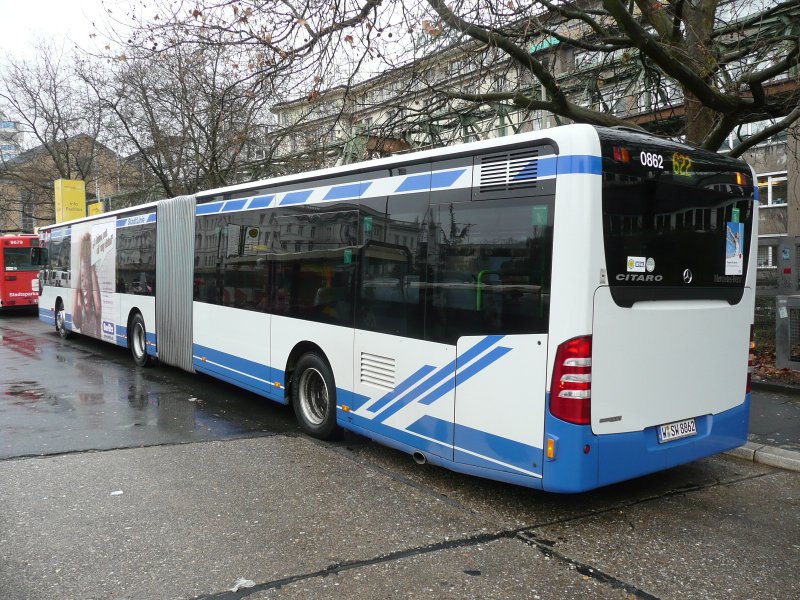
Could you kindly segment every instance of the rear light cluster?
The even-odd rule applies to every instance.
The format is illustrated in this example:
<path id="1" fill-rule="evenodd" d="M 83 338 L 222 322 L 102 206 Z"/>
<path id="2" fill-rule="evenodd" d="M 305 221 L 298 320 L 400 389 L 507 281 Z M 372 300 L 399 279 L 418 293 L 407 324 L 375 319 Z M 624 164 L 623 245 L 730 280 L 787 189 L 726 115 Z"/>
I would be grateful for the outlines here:
<path id="1" fill-rule="evenodd" d="M 630 154 L 628 149 L 624 147 L 618 147 L 616 146 L 612 148 L 613 157 L 615 161 L 625 163 L 630 163 Z"/>
<path id="2" fill-rule="evenodd" d="M 571 423 L 585 425 L 590 423 L 591 391 L 592 343 L 591 335 L 573 338 L 561 344 L 557 349 L 550 398 L 550 411 L 553 416 Z"/>
<path id="3" fill-rule="evenodd" d="M 755 350 L 756 346 L 754 336 L 754 326 L 751 324 L 750 333 L 749 351 L 748 360 L 748 369 L 746 389 L 746 393 L 750 393 L 752 386 L 752 378 L 755 368 L 756 359 Z"/>

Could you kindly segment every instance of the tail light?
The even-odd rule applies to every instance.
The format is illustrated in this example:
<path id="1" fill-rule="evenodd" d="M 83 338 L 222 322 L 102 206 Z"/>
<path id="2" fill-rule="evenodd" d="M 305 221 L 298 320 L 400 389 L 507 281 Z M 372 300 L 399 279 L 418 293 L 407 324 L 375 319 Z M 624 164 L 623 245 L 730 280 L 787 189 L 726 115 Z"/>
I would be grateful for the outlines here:
<path id="1" fill-rule="evenodd" d="M 628 149 L 624 147 L 620 147 L 614 146 L 612 150 L 614 160 L 618 162 L 629 163 L 630 161 L 630 154 Z"/>
<path id="2" fill-rule="evenodd" d="M 550 411 L 553 416 L 571 423 L 583 425 L 590 423 L 591 392 L 592 336 L 581 336 L 569 340 L 561 344 L 557 349 L 550 396 Z"/>
<path id="3" fill-rule="evenodd" d="M 756 346 L 754 336 L 754 325 L 751 325 L 750 332 L 749 352 L 748 359 L 748 370 L 746 388 L 746 393 L 750 393 L 752 385 L 752 376 L 755 369 L 755 364 L 756 360 L 755 351 Z"/>

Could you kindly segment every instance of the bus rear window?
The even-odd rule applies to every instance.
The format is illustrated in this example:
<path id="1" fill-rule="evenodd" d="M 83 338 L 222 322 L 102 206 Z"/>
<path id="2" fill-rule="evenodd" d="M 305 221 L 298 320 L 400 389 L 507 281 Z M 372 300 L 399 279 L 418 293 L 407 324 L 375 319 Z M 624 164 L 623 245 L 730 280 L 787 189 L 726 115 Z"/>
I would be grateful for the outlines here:
<path id="1" fill-rule="evenodd" d="M 745 163 L 678 145 L 642 148 L 627 140 L 607 144 L 603 152 L 603 222 L 604 244 L 609 283 L 615 302 L 624 307 L 639 301 L 682 299 L 722 299 L 734 304 L 741 300 L 747 271 L 750 240 L 752 236 L 753 182 Z"/>
<path id="2" fill-rule="evenodd" d="M 19 247 L 15 248 L 5 248 L 3 251 L 3 260 L 5 271 L 38 271 L 40 267 L 33 262 L 34 256 L 30 247 Z"/>

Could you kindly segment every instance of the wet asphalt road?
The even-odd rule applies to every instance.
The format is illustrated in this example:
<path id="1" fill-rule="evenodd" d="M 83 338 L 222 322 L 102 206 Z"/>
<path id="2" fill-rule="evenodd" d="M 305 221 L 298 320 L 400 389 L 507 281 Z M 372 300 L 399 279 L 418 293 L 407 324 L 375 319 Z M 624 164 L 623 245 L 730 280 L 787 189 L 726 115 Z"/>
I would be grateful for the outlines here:
<path id="1" fill-rule="evenodd" d="M 29 314 L 0 315 L 0 430 L 3 434 L 0 443 L 0 458 L 192 442 L 257 435 L 262 432 L 298 431 L 291 410 L 203 376 L 193 376 L 171 368 L 135 369 L 127 350 L 86 337 L 74 336 L 66 341 L 60 339 L 51 328 Z"/>
<path id="2" fill-rule="evenodd" d="M 555 496 L 412 464 L 410 458 L 353 435 L 330 445 L 311 440 L 298 432 L 291 410 L 218 382 L 169 368 L 135 369 L 124 350 L 83 338 L 64 341 L 33 316 L 0 316 L 0 598 L 388 598 L 800 598 L 800 475 L 726 457 L 717 457 L 580 496 Z M 254 585 L 230 592 L 239 579 Z"/>

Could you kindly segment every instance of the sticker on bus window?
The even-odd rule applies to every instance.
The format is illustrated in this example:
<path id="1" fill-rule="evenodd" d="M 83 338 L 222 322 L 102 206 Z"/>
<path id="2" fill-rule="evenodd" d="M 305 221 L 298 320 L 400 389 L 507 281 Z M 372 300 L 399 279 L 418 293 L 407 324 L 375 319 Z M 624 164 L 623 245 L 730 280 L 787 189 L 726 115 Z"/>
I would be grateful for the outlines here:
<path id="1" fill-rule="evenodd" d="M 544 205 L 538 205 L 532 207 L 532 226 L 546 226 L 548 219 L 548 206 Z"/>
<path id="2" fill-rule="evenodd" d="M 350 249 L 345 249 L 344 252 L 344 264 L 352 264 L 352 250 Z"/>
<path id="3" fill-rule="evenodd" d="M 739 223 L 740 221 L 740 209 L 738 208 L 733 208 L 732 211 L 732 222 L 735 223 Z"/>
<path id="4" fill-rule="evenodd" d="M 640 273 L 644 273 L 646 269 L 646 257 L 629 256 L 627 260 L 627 272 Z"/>
<path id="5" fill-rule="evenodd" d="M 744 239 L 744 223 L 728 222 L 726 225 L 726 248 L 725 275 L 743 275 L 743 256 L 742 243 Z"/>

